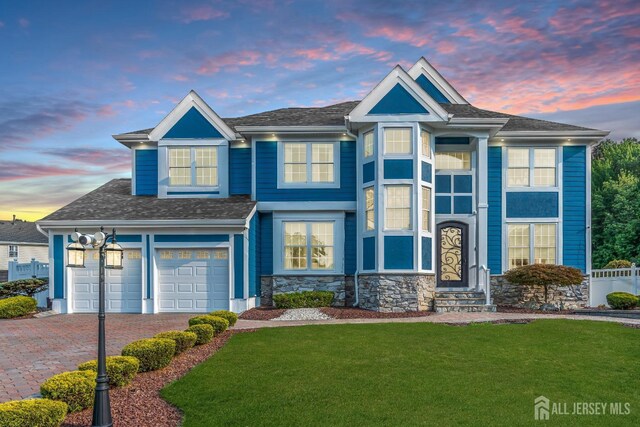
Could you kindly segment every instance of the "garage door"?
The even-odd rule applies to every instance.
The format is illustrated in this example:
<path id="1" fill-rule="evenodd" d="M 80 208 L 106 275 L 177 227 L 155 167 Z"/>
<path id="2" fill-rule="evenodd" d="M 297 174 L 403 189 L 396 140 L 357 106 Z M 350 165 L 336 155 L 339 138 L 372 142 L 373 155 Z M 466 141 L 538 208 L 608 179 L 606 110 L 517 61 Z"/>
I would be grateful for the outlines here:
<path id="1" fill-rule="evenodd" d="M 158 273 L 158 309 L 162 312 L 203 312 L 229 308 L 229 262 L 227 249 L 158 249 L 156 255 L 156 262 Z"/>
<path id="2" fill-rule="evenodd" d="M 142 308 L 142 280 L 141 253 L 139 249 L 126 249 L 124 253 L 123 266 L 121 270 L 105 269 L 106 295 L 106 308 L 107 312 L 140 313 Z M 96 249 L 85 252 L 85 268 L 72 268 L 73 306 L 73 311 L 78 313 L 87 312 L 98 312 L 99 253 Z"/>

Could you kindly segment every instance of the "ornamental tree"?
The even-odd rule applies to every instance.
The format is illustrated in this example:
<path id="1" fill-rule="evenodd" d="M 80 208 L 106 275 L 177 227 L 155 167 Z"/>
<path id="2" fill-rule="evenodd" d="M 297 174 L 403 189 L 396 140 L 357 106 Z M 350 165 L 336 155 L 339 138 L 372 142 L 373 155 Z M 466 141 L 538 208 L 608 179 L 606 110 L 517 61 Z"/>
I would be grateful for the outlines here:
<path id="1" fill-rule="evenodd" d="M 530 287 L 544 287 L 544 293 L 545 303 L 547 303 L 549 290 L 561 286 L 580 285 L 583 280 L 582 272 L 578 269 L 561 265 L 543 264 L 533 264 L 515 268 L 508 271 L 504 274 L 505 279 L 509 282 L 513 284 Z"/>

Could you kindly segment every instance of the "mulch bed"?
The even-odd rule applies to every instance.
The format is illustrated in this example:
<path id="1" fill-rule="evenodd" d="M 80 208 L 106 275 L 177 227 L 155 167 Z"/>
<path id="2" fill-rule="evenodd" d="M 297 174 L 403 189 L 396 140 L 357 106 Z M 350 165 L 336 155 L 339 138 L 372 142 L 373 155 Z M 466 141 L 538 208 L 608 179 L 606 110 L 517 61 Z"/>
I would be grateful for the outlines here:
<path id="1" fill-rule="evenodd" d="M 496 305 L 497 312 L 506 313 L 529 314 L 535 314 L 558 315 L 568 315 L 575 314 L 573 310 L 565 310 L 551 311 L 530 309 L 524 308 L 520 308 L 509 306 Z"/>
<path id="2" fill-rule="evenodd" d="M 336 319 L 357 319 L 364 318 L 362 319 L 379 318 L 400 318 L 423 317 L 432 315 L 435 312 L 427 311 L 401 312 L 402 313 L 384 313 L 356 308 L 328 307 L 324 307 L 319 310 L 329 316 Z"/>
<path id="3" fill-rule="evenodd" d="M 161 398 L 159 392 L 166 385 L 182 377 L 190 370 L 210 357 L 223 346 L 234 333 L 250 332 L 253 330 L 243 330 L 241 331 L 227 331 L 214 338 L 210 343 L 195 347 L 174 358 L 169 366 L 161 370 L 138 374 L 134 379 L 131 384 L 125 387 L 112 389 L 110 393 L 111 406 L 114 426 L 161 427 L 174 427 L 180 425 L 182 417 L 180 411 Z M 66 418 L 63 426 L 90 426 L 92 419 L 92 408 L 83 411 L 71 414 Z"/>
<path id="4" fill-rule="evenodd" d="M 271 320 L 275 318 L 279 317 L 287 310 L 285 309 L 266 308 L 260 307 L 258 308 L 253 308 L 242 313 L 239 317 L 240 319 L 249 320 Z"/>

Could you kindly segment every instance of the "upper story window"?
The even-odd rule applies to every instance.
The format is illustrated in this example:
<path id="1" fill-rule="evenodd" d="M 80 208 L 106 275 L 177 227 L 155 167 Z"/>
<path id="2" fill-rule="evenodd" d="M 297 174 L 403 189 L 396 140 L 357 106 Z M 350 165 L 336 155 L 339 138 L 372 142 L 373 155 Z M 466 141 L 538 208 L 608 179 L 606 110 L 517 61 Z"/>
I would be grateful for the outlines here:
<path id="1" fill-rule="evenodd" d="M 384 154 L 412 154 L 412 140 L 411 136 L 412 132 L 412 128 L 384 128 Z"/>
<path id="2" fill-rule="evenodd" d="M 374 135 L 373 131 L 369 131 L 364 134 L 363 139 L 363 155 L 365 158 L 373 156 L 374 152 Z"/>
<path id="3" fill-rule="evenodd" d="M 19 254 L 18 246 L 16 245 L 9 245 L 8 248 L 8 257 L 11 258 L 18 258 Z"/>
<path id="4" fill-rule="evenodd" d="M 335 239 L 333 222 L 291 222 L 287 221 L 283 222 L 284 234 L 284 270 L 334 270 L 334 243 Z"/>
<path id="5" fill-rule="evenodd" d="M 169 161 L 169 186 L 218 186 L 218 147 L 173 147 L 168 149 Z"/>
<path id="6" fill-rule="evenodd" d="M 556 181 L 557 150 L 554 148 L 509 148 L 507 151 L 507 162 L 508 166 L 507 183 L 508 187 L 556 187 Z"/>
<path id="7" fill-rule="evenodd" d="M 421 130 L 420 134 L 422 150 L 422 155 L 428 158 L 432 158 L 431 157 L 430 134 L 426 131 L 425 130 Z"/>
<path id="8" fill-rule="evenodd" d="M 365 230 L 370 231 L 375 229 L 375 195 L 373 187 L 368 187 L 364 189 L 365 213 Z"/>
<path id="9" fill-rule="evenodd" d="M 306 184 L 310 183 L 319 184 L 331 184 L 336 182 L 336 150 L 337 144 L 333 143 L 320 143 L 316 142 L 294 143 L 287 142 L 282 144 L 283 174 L 282 182 L 285 184 Z"/>
<path id="10" fill-rule="evenodd" d="M 436 170 L 471 170 L 471 152 L 465 151 L 459 152 L 436 152 L 436 156 L 435 160 L 436 164 Z"/>
<path id="11" fill-rule="evenodd" d="M 385 230 L 411 230 L 411 185 L 386 185 L 386 190 Z"/>

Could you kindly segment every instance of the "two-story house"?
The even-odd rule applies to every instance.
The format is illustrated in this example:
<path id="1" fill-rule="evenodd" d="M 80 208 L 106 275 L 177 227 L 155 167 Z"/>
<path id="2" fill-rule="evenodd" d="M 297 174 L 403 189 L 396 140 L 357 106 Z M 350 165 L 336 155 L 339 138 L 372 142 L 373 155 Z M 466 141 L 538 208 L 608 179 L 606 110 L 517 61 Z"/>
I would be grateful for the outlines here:
<path id="1" fill-rule="evenodd" d="M 115 227 L 124 250 L 124 269 L 107 272 L 108 311 L 141 313 L 204 311 L 223 308 L 239 312 L 261 304 L 269 306 L 273 294 L 303 290 L 332 290 L 338 305 L 353 304 L 376 311 L 432 310 L 435 291 L 469 292 L 481 298 L 490 279 L 513 267 L 533 263 L 566 264 L 590 272 L 590 148 L 608 132 L 478 109 L 470 104 L 423 58 L 407 71 L 398 65 L 362 100 L 315 108 L 287 108 L 236 118 L 221 118 L 196 92 L 190 92 L 156 127 L 113 136 L 131 150 L 132 178 L 111 181 L 41 220 L 39 226 L 49 231 L 53 308 L 62 312 L 92 312 L 97 308 L 97 254 L 89 255 L 86 269 L 67 268 L 65 249 L 75 228 L 86 232 Z"/>

